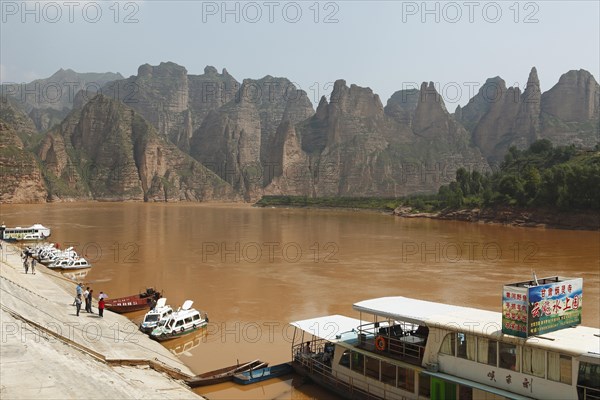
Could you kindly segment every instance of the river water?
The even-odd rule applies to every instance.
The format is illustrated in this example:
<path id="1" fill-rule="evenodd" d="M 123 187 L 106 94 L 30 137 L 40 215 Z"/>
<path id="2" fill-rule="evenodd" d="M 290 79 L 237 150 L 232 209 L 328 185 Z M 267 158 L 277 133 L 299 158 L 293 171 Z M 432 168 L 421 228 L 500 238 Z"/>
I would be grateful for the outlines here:
<path id="1" fill-rule="evenodd" d="M 359 212 L 347 210 L 265 209 L 236 204 L 67 203 L 36 205 L 0 205 L 0 220 L 9 226 L 39 223 L 52 228 L 52 240 L 64 247 L 71 245 L 93 263 L 94 267 L 78 279 L 89 284 L 96 292 L 103 291 L 114 297 L 130 295 L 152 286 L 163 291 L 172 307 L 180 306 L 186 299 L 194 299 L 194 307 L 209 312 L 210 324 L 201 332 L 164 343 L 197 373 L 258 358 L 272 365 L 291 360 L 290 343 L 294 331 L 287 326 L 290 321 L 331 314 L 341 314 L 358 317 L 351 308 L 354 302 L 375 297 L 397 295 L 500 311 L 502 284 L 530 279 L 534 270 L 538 277 L 559 275 L 584 278 L 583 325 L 600 327 L 600 232 L 525 228 L 422 219 L 405 219 L 375 212 Z M 223 384 L 196 390 L 211 399 L 279 398 L 284 399 L 335 398 L 316 387 L 296 379 L 276 380 L 246 388 Z M 127 314 L 135 322 L 139 322 L 144 312 Z"/>

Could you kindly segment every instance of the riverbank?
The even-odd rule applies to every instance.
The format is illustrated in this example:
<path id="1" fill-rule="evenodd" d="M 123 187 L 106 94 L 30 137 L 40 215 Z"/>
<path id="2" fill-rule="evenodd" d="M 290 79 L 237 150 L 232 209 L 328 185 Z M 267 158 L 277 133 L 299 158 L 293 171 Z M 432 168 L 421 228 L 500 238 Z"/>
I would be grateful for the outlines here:
<path id="1" fill-rule="evenodd" d="M 183 384 L 183 380 L 195 374 L 165 348 L 142 333 L 126 317 L 106 311 L 103 318 L 83 312 L 76 316 L 75 308 L 72 304 L 75 292 L 75 284 L 42 265 L 36 266 L 36 274 L 25 274 L 20 257 L 20 249 L 3 241 L 0 257 L 0 313 L 2 337 L 2 346 L 0 352 L 0 397 L 8 399 L 26 399 L 37 398 L 58 399 L 71 398 L 102 399 L 151 399 L 155 398 L 174 399 L 202 399 Z"/>
<path id="2" fill-rule="evenodd" d="M 424 218 L 486 223 L 526 227 L 563 229 L 572 230 L 588 230 L 595 231 L 600 230 L 600 215 L 595 211 L 579 212 L 562 212 L 546 209 L 525 209 L 514 207 L 499 206 L 494 208 L 452 209 L 428 212 L 424 212 L 412 207 L 400 205 L 404 199 L 380 198 L 311 198 L 300 196 L 265 196 L 254 206 L 261 207 L 331 209 L 382 212 L 405 218 Z"/>
<path id="3" fill-rule="evenodd" d="M 437 212 L 419 212 L 410 207 L 404 206 L 400 206 L 393 211 L 393 215 L 406 218 L 425 218 L 445 220 L 453 220 L 469 222 L 490 223 L 523 227 L 550 228 L 572 230 L 587 230 L 596 231 L 600 229 L 600 215 L 596 212 L 558 212 L 554 210 L 531 210 L 505 207 L 482 209 L 476 208 L 472 209 L 450 210 L 445 210 Z"/>

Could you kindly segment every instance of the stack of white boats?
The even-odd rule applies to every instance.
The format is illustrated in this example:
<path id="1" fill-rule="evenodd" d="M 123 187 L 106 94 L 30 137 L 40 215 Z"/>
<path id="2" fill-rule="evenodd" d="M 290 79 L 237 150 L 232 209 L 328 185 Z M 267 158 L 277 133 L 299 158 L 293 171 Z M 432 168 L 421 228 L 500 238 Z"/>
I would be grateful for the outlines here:
<path id="1" fill-rule="evenodd" d="M 63 250 L 56 248 L 54 243 L 50 243 L 48 244 L 40 245 L 28 249 L 29 253 L 40 262 L 44 264 L 49 268 L 56 269 L 70 270 L 91 268 L 93 266 L 83 257 L 79 256 L 72 246 Z"/>

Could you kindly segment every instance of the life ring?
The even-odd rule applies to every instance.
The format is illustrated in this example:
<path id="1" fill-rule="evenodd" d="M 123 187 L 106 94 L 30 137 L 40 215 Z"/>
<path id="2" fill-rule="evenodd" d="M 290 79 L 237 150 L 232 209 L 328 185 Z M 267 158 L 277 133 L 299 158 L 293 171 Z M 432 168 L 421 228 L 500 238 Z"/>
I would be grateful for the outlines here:
<path id="1" fill-rule="evenodd" d="M 375 345 L 376 349 L 380 351 L 384 351 L 386 348 L 386 341 L 384 337 L 382 336 L 378 336 L 375 340 Z"/>

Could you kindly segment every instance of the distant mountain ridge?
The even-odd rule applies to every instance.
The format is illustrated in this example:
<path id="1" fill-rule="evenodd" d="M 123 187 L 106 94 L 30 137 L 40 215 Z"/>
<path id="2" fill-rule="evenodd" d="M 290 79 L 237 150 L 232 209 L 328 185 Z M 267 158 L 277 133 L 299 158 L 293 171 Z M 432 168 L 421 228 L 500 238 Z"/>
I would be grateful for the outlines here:
<path id="1" fill-rule="evenodd" d="M 336 80 L 329 100 L 323 96 L 315 110 L 307 95 L 286 78 L 267 76 L 260 79 L 244 79 L 241 83 L 226 71 L 207 66 L 202 75 L 190 75 L 184 67 L 168 62 L 155 66 L 145 64 L 139 67 L 138 74 L 125 79 L 114 74 L 96 74 L 93 79 L 108 79 L 100 88 L 101 96 L 96 96 L 96 90 L 80 91 L 60 111 L 37 103 L 19 103 L 13 98 L 3 99 L 2 106 L 9 103 L 11 112 L 0 113 L 0 120 L 23 140 L 23 151 L 35 154 L 49 200 L 82 199 L 161 201 L 239 199 L 252 202 L 264 194 L 315 196 L 371 196 L 390 197 L 436 191 L 439 186 L 450 181 L 459 167 L 488 171 L 500 162 L 510 146 L 525 148 L 537 139 L 547 138 L 556 143 L 592 147 L 599 141 L 599 85 L 587 70 L 569 71 L 547 92 L 541 93 L 536 68 L 531 70 L 525 89 L 508 88 L 500 77 L 489 78 L 468 104 L 449 114 L 433 83 L 423 83 L 419 89 L 398 91 L 392 95 L 385 106 L 371 89 Z M 80 171 L 85 163 L 106 169 L 94 177 Z M 71 79 L 73 70 L 61 70 L 48 79 Z M 40 201 L 39 195 L 28 200 L 19 198 L 19 202 Z M 130 165 L 126 172 L 120 166 L 115 174 L 115 165 Z M 10 199 L 10 193 L 3 193 L 3 199 Z"/>

